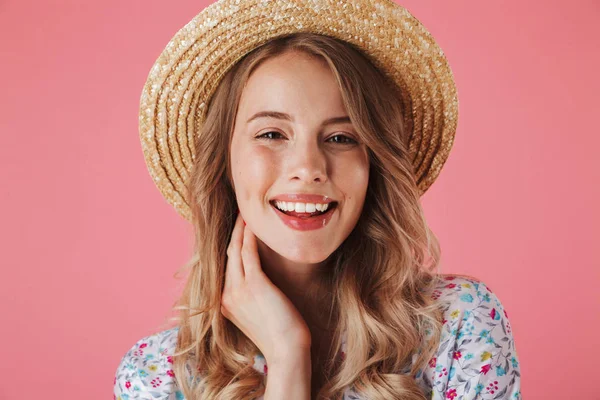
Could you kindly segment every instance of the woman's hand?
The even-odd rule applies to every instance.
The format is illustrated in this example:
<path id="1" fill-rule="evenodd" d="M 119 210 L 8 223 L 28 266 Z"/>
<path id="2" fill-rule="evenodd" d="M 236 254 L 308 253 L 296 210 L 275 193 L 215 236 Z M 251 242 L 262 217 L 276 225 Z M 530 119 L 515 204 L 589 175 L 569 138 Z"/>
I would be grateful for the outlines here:
<path id="1" fill-rule="evenodd" d="M 260 350 L 268 362 L 272 361 L 276 362 L 302 355 L 307 351 L 310 355 L 311 335 L 307 325 L 299 312 L 293 304 L 283 293 L 266 275 L 262 269 L 257 248 L 256 237 L 245 224 L 240 213 L 238 215 L 229 245 L 227 249 L 227 261 L 221 311 L 223 315 L 237 326 Z"/>

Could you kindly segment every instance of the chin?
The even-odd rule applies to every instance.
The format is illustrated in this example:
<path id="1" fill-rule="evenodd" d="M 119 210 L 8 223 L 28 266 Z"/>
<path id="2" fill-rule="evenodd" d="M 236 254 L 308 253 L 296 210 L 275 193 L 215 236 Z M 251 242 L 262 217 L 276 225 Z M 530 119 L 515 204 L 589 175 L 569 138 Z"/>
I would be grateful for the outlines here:
<path id="1" fill-rule="evenodd" d="M 285 248 L 283 249 L 271 248 L 281 256 L 295 263 L 310 264 L 318 264 L 324 261 L 332 254 L 335 249 L 327 249 L 323 248 L 317 249 L 311 246 L 299 246 L 301 247 Z"/>
<path id="2" fill-rule="evenodd" d="M 318 264 L 322 262 L 328 258 L 331 254 L 332 253 L 327 253 L 329 254 L 322 254 L 322 256 L 318 254 L 312 254 L 309 256 L 305 255 L 307 254 L 300 255 L 297 257 L 285 257 L 291 261 L 298 263 L 307 264 Z"/>

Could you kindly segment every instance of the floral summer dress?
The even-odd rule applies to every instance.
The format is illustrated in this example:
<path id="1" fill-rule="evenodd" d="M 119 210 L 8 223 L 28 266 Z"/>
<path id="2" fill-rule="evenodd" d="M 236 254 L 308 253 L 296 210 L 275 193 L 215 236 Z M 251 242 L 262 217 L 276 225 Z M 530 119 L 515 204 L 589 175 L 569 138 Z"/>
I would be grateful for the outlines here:
<path id="1" fill-rule="evenodd" d="M 522 399 L 520 389 L 520 367 L 508 315 L 497 296 L 481 281 L 448 275 L 439 285 L 434 293 L 436 300 L 446 303 L 441 340 L 436 354 L 430 359 L 424 370 L 419 370 L 415 380 L 422 387 L 424 395 L 433 400 L 452 399 Z M 177 385 L 172 368 L 172 357 L 176 344 L 178 327 L 142 338 L 129 349 L 123 357 L 116 371 L 114 382 L 114 400 L 158 400 L 185 400 Z M 258 354 L 255 358 L 254 368 L 266 376 L 268 369 L 264 358 Z M 344 400 L 367 400 L 350 387 L 345 391 Z M 344 341 L 341 350 L 343 356 L 346 349 Z"/>

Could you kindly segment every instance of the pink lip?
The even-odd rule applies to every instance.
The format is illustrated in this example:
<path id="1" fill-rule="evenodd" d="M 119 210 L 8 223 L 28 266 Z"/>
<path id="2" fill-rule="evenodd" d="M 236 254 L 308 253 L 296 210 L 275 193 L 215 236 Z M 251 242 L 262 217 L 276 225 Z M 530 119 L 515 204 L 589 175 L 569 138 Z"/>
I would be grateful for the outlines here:
<path id="1" fill-rule="evenodd" d="M 271 201 L 277 200 L 282 201 L 287 201 L 292 202 L 296 201 L 301 202 L 322 203 L 330 203 L 336 201 L 325 195 L 311 194 L 301 194 L 284 194 L 278 195 L 271 199 Z"/>
<path id="2" fill-rule="evenodd" d="M 337 207 L 335 207 L 330 211 L 322 215 L 312 217 L 305 219 L 292 216 L 286 214 L 281 211 L 272 204 L 272 208 L 276 211 L 275 212 L 286 225 L 287 226 L 293 229 L 301 231 L 306 231 L 318 229 L 325 227 L 331 219 Z"/>

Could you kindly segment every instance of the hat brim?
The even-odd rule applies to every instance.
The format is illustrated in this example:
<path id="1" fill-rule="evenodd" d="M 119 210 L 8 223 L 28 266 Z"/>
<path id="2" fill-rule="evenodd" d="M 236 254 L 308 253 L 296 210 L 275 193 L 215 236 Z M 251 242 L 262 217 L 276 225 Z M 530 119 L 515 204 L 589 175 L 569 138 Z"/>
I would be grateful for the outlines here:
<path id="1" fill-rule="evenodd" d="M 186 196 L 186 182 L 193 163 L 195 134 L 203 122 L 209 100 L 224 74 L 245 55 L 271 39 L 296 32 L 310 32 L 330 36 L 351 43 L 360 49 L 389 77 L 398 85 L 406 112 L 404 124 L 411 131 L 409 148 L 419 189 L 422 195 L 437 178 L 452 148 L 458 120 L 458 100 L 453 74 L 442 50 L 422 24 L 403 7 L 389 0 L 378 1 L 290 0 L 263 1 L 249 0 L 219 0 L 203 10 L 174 35 L 158 58 L 151 69 L 141 95 L 139 114 L 139 130 L 145 161 L 155 184 L 166 199 L 184 219 L 191 220 L 191 212 Z"/>

